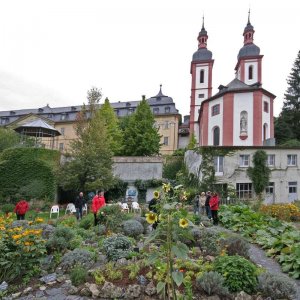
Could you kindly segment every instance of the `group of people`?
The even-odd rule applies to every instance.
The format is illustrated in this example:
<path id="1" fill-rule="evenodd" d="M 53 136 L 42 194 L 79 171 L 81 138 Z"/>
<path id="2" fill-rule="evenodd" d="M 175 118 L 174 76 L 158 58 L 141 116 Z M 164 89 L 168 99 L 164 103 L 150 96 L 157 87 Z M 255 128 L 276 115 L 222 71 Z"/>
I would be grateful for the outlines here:
<path id="1" fill-rule="evenodd" d="M 202 192 L 201 194 L 196 196 L 194 202 L 194 213 L 197 214 L 206 214 L 209 219 L 209 220 L 213 220 L 213 225 L 218 225 L 218 219 L 219 201 L 219 197 L 217 193 L 208 191 L 209 192 Z"/>

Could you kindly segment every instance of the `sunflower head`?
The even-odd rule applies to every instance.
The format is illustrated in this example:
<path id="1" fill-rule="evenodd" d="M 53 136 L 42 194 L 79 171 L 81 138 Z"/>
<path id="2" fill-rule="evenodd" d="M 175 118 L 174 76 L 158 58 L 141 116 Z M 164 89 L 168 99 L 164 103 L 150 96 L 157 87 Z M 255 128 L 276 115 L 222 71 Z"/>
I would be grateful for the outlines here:
<path id="1" fill-rule="evenodd" d="M 184 218 L 183 218 L 179 220 L 179 226 L 183 228 L 185 228 L 189 226 L 188 220 Z"/>
<path id="2" fill-rule="evenodd" d="M 163 189 L 165 193 L 167 193 L 171 190 L 171 186 L 170 183 L 166 184 L 164 182 L 163 187 Z"/>
<path id="3" fill-rule="evenodd" d="M 146 221 L 150 224 L 152 224 L 156 222 L 157 220 L 157 215 L 154 213 L 151 212 L 145 215 L 146 217 Z"/>
<path id="4" fill-rule="evenodd" d="M 160 192 L 158 191 L 154 191 L 154 194 L 153 195 L 155 199 L 158 199 L 160 196 Z"/>

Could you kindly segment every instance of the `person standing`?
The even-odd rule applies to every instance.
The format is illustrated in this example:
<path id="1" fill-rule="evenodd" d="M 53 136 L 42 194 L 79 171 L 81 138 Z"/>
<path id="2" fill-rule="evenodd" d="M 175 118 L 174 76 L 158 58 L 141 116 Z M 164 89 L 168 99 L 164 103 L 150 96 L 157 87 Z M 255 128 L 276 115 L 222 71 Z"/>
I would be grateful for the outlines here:
<path id="1" fill-rule="evenodd" d="M 218 215 L 219 203 L 219 199 L 218 194 L 214 192 L 211 198 L 209 203 L 213 220 L 213 224 L 216 225 L 218 225 Z"/>
<path id="2" fill-rule="evenodd" d="M 85 200 L 83 196 L 83 192 L 80 192 L 78 196 L 76 197 L 75 201 L 76 215 L 77 220 L 81 220 L 82 218 L 83 213 L 82 213 L 84 205 L 85 205 Z"/>
<path id="3" fill-rule="evenodd" d="M 211 220 L 212 216 L 211 218 L 211 212 L 210 205 L 211 193 L 209 190 L 206 194 L 205 208 L 208 219 Z"/>
<path id="4" fill-rule="evenodd" d="M 95 195 L 92 201 L 92 210 L 94 214 L 94 225 L 96 226 L 98 222 L 97 215 L 98 211 L 104 206 L 106 205 L 104 196 L 104 192 L 99 190 L 96 196 Z"/>
<path id="5" fill-rule="evenodd" d="M 158 192 L 154 192 L 154 198 L 153 198 L 150 200 L 148 208 L 149 208 L 149 211 L 155 213 L 158 217 L 159 211 L 159 198 L 160 196 Z M 158 225 L 158 220 L 156 221 L 152 224 L 152 229 L 156 229 L 156 228 Z"/>
<path id="6" fill-rule="evenodd" d="M 29 210 L 29 206 L 28 202 L 22 199 L 22 200 L 19 201 L 16 205 L 14 210 L 15 214 L 16 212 L 17 220 L 23 220 L 25 219 L 25 215 L 28 210 Z"/>
<path id="7" fill-rule="evenodd" d="M 206 197 L 205 192 L 202 192 L 199 199 L 199 213 L 204 215 L 205 213 L 205 209 Z"/>

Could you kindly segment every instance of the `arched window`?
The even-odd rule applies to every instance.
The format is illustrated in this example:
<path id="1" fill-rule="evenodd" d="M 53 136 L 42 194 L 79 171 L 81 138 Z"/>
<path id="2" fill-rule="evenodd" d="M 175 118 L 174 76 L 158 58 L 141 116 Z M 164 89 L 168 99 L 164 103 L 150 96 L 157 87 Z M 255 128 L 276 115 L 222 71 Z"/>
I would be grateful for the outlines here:
<path id="1" fill-rule="evenodd" d="M 263 126 L 263 141 L 265 141 L 268 137 L 268 125 L 266 122 Z"/>
<path id="2" fill-rule="evenodd" d="M 220 129 L 217 125 L 213 130 L 213 145 L 215 146 L 219 146 L 220 144 Z"/>
<path id="3" fill-rule="evenodd" d="M 248 69 L 248 79 L 251 80 L 253 79 L 253 67 L 251 64 Z"/>
<path id="4" fill-rule="evenodd" d="M 248 121 L 248 115 L 247 111 L 242 111 L 240 114 L 240 135 L 247 135 Z"/>
<path id="5" fill-rule="evenodd" d="M 204 83 L 204 71 L 203 68 L 200 72 L 200 83 Z"/>

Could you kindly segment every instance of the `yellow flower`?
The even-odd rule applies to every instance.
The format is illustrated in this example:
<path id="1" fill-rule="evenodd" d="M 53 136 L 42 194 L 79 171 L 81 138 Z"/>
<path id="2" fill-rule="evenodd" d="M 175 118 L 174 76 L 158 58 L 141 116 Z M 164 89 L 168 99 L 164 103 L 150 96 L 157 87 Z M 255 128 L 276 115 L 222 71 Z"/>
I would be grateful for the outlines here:
<path id="1" fill-rule="evenodd" d="M 30 246 L 34 243 L 32 242 L 24 242 L 24 245 L 26 246 Z"/>
<path id="2" fill-rule="evenodd" d="M 5 227 L 1 226 L 0 229 L 1 230 L 5 230 Z"/>
<path id="3" fill-rule="evenodd" d="M 159 191 L 154 191 L 154 195 L 153 193 L 155 199 L 157 199 L 161 196 L 160 195 Z"/>
<path id="4" fill-rule="evenodd" d="M 22 237 L 22 235 L 14 235 L 11 237 L 15 240 L 18 239 Z"/>
<path id="5" fill-rule="evenodd" d="M 35 219 L 35 222 L 40 223 L 44 222 L 44 219 L 43 218 L 39 218 L 39 217 Z"/>
<path id="6" fill-rule="evenodd" d="M 188 220 L 184 218 L 183 218 L 179 220 L 179 226 L 183 228 L 185 228 L 189 226 Z"/>
<path id="7" fill-rule="evenodd" d="M 154 213 L 149 213 L 147 214 L 146 215 L 146 221 L 150 224 L 152 224 L 156 222 L 157 220 L 157 215 Z"/>
<path id="8" fill-rule="evenodd" d="M 182 201 L 186 201 L 187 199 L 187 193 L 184 191 L 180 196 L 180 200 Z"/>
<path id="9" fill-rule="evenodd" d="M 171 190 L 171 186 L 168 182 L 168 184 L 163 184 L 163 189 L 165 193 L 167 193 Z"/>

